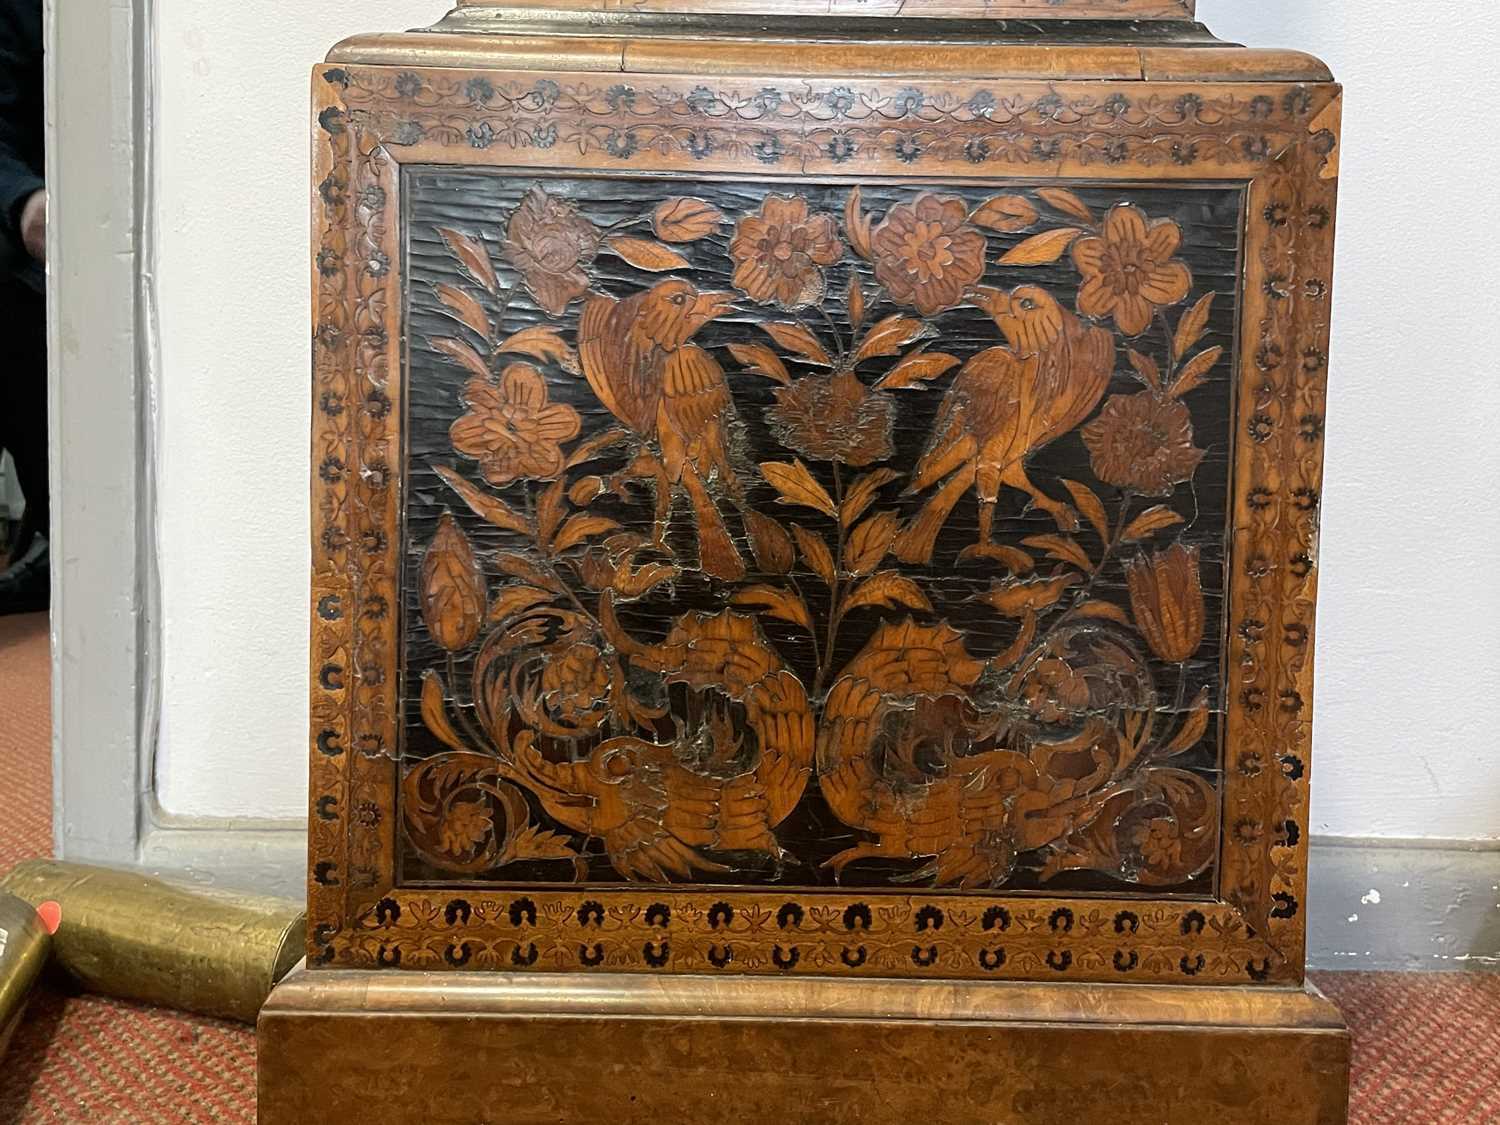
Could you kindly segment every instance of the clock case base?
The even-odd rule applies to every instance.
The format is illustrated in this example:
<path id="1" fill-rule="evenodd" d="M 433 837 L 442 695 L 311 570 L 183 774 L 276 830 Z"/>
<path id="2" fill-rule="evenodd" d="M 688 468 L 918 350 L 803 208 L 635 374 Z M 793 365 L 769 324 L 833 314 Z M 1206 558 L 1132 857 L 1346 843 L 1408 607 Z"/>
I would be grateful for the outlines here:
<path id="1" fill-rule="evenodd" d="M 259 1120 L 264 1125 L 379 1118 L 388 1124 L 503 1121 L 510 1125 L 624 1125 L 721 1119 L 748 1125 L 909 1125 L 914 1121 L 1066 1125 L 1095 1120 L 1120 1125 L 1232 1121 L 1239 1125 L 1340 1125 L 1346 1121 L 1351 1037 L 1336 1008 L 1314 988 L 1245 988 L 807 979 L 791 981 L 683 975 L 375 973 L 298 968 L 274 991 L 259 1019 Z"/>

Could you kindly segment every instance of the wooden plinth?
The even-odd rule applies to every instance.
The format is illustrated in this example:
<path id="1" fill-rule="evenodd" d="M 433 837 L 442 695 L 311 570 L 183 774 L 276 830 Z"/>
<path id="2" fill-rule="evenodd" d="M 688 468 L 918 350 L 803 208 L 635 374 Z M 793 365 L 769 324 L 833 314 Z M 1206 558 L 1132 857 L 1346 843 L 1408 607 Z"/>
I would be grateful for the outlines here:
<path id="1" fill-rule="evenodd" d="M 688 976 L 314 972 L 299 968 L 276 989 L 259 1019 L 259 1106 L 262 1125 L 351 1120 L 522 1125 L 671 1125 L 733 1120 L 738 1125 L 955 1125 L 1215 1122 L 1238 1125 L 1335 1125 L 1346 1121 L 1350 1036 L 1336 1009 L 1315 990 L 844 980 L 777 980 Z"/>

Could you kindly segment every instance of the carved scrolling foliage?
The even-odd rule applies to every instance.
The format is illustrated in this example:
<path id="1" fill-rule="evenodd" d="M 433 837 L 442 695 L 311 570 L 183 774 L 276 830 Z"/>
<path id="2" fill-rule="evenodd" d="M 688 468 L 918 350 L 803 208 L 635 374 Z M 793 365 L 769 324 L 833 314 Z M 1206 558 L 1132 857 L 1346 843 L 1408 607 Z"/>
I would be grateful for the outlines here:
<path id="1" fill-rule="evenodd" d="M 873 213 L 858 186 L 830 196 L 769 189 L 735 213 L 696 195 L 666 195 L 604 226 L 560 184 L 538 181 L 493 229 L 433 228 L 463 280 L 434 286 L 449 327 L 426 341 L 466 378 L 447 431 L 450 455 L 430 464 L 458 511 L 438 518 L 412 576 L 433 658 L 420 673 L 420 723 L 445 749 L 405 772 L 401 804 L 406 837 L 425 864 L 452 877 L 543 864 L 549 882 L 598 874 L 636 882 L 736 882 L 751 869 L 774 881 L 835 882 L 858 863 L 893 883 L 969 889 L 1007 887 L 1025 855 L 1043 883 L 1077 870 L 1148 888 L 1185 885 L 1217 858 L 1220 796 L 1201 762 L 1218 729 L 1208 687 L 1189 694 L 1189 667 L 1211 632 L 1199 548 L 1181 540 L 1201 463 L 1188 399 L 1227 368 L 1222 347 L 1205 345 L 1216 294 L 1195 292 L 1178 223 L 1126 200 L 1103 210 L 1062 186 L 1010 190 L 984 197 L 915 188 Z M 849 845 L 812 862 L 782 827 L 815 789 Z M 1071 434 L 1087 452 L 1087 475 L 1033 479 L 1035 454 Z M 631 606 L 692 584 L 711 593 L 658 629 L 630 617 Z M 934 589 L 958 565 L 991 579 L 960 619 Z M 999 518 L 1022 502 L 1053 528 L 1006 536 Z M 894 435 L 919 417 L 928 432 L 914 463 L 897 458 Z M 775 453 L 749 458 L 744 433 L 753 410 Z M 1008 641 L 998 652 L 976 640 L 975 618 Z M 969 309 L 978 334 L 955 332 L 945 315 Z M 476 548 L 474 527 L 501 533 L 494 551 Z M 586 384 L 587 405 L 553 392 Z M 741 389 L 754 383 L 770 393 L 747 405 Z"/>

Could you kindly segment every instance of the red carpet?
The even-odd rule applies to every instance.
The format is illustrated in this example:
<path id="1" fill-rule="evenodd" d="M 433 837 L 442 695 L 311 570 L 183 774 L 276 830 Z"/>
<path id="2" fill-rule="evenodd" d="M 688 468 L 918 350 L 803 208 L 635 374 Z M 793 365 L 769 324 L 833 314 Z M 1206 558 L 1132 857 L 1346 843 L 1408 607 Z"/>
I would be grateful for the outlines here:
<path id="1" fill-rule="evenodd" d="M 37 995 L 0 1068 L 0 1125 L 36 1122 L 99 1125 L 151 1123 L 246 1122 L 254 1121 L 254 1036 L 247 1027 L 70 992 L 56 982 Z M 1364 1125 L 1500 1125 L 1500 974 L 1319 974 L 1318 984 L 1339 1004 L 1356 1031 L 1352 1122 Z M 0 820 L 0 873 L 22 859 L 51 855 L 49 665 L 44 617 L 0 618 L 0 775 L 7 779 L 7 816 Z"/>

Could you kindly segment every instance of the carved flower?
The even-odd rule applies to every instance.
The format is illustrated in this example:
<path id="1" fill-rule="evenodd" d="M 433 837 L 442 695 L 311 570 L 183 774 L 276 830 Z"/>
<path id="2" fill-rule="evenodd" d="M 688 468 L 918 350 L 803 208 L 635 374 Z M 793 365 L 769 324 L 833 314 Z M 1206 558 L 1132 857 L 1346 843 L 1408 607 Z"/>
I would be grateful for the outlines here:
<path id="1" fill-rule="evenodd" d="M 1161 398 L 1149 391 L 1131 396 L 1113 396 L 1095 419 L 1082 429 L 1082 438 L 1090 453 L 1094 473 L 1101 481 L 1147 495 L 1168 496 L 1175 485 L 1191 480 L 1205 453 L 1193 445 L 1192 419 L 1188 408 L 1180 401 Z"/>
<path id="2" fill-rule="evenodd" d="M 1154 553 L 1150 558 L 1140 557 L 1126 564 L 1127 580 L 1133 613 L 1138 627 L 1153 653 L 1166 662 L 1180 663 L 1191 658 L 1204 640 L 1205 610 L 1198 549 L 1177 543 L 1166 550 Z"/>
<path id="3" fill-rule="evenodd" d="M 564 467 L 560 444 L 578 436 L 581 424 L 576 410 L 565 404 L 549 404 L 547 387 L 539 371 L 527 364 L 513 364 L 504 370 L 497 385 L 481 378 L 470 379 L 461 396 L 470 409 L 451 426 L 450 435 L 455 450 L 477 460 L 487 481 L 500 487 L 519 479 L 551 479 Z"/>
<path id="4" fill-rule="evenodd" d="M 469 855 L 485 840 L 491 830 L 490 810 L 486 804 L 479 802 L 458 801 L 450 807 L 439 828 L 439 844 L 446 853 L 456 857 Z"/>
<path id="5" fill-rule="evenodd" d="M 1177 822 L 1168 818 L 1155 818 L 1136 826 L 1132 832 L 1133 842 L 1148 866 L 1160 870 L 1170 870 L 1182 862 L 1182 843 Z"/>
<path id="6" fill-rule="evenodd" d="M 987 243 L 982 233 L 968 222 L 968 205 L 960 198 L 924 192 L 911 202 L 892 207 L 871 237 L 877 279 L 897 303 L 911 306 L 924 315 L 930 316 L 958 304 L 967 289 L 982 277 Z"/>
<path id="7" fill-rule="evenodd" d="M 845 371 L 826 376 L 809 376 L 776 391 L 777 404 L 767 411 L 772 428 L 781 443 L 813 460 L 836 461 L 859 468 L 894 456 L 893 434 L 894 408 L 888 396 L 869 391 L 852 372 Z"/>
<path id="8" fill-rule="evenodd" d="M 539 186 L 532 188 L 512 215 L 507 226 L 504 256 L 523 276 L 526 287 L 544 310 L 554 317 L 562 315 L 570 302 L 586 292 L 590 281 L 585 269 L 596 257 L 600 243 L 600 234 L 590 221 L 578 213 L 574 204 L 551 196 Z"/>
<path id="9" fill-rule="evenodd" d="M 827 289 L 823 268 L 840 260 L 844 251 L 834 216 L 825 212 L 809 215 L 807 201 L 799 196 L 768 195 L 759 211 L 745 216 L 739 223 L 729 249 L 735 264 L 732 284 L 757 302 L 794 310 L 820 303 Z"/>
<path id="10" fill-rule="evenodd" d="M 607 697 L 611 684 L 610 671 L 598 648 L 591 644 L 579 643 L 568 646 L 560 657 L 554 654 L 547 662 L 542 672 L 541 687 L 548 710 L 562 722 L 576 726 L 584 725 L 601 716 L 595 713 L 598 703 Z"/>
<path id="11" fill-rule="evenodd" d="M 1168 218 L 1150 222 L 1138 208 L 1129 204 L 1116 205 L 1104 219 L 1101 236 L 1083 237 L 1073 244 L 1072 257 L 1083 279 L 1077 303 L 1080 314 L 1100 318 L 1113 317 L 1120 330 L 1128 336 L 1138 336 L 1148 328 L 1156 308 L 1181 302 L 1191 289 L 1192 277 L 1187 265 L 1173 258 L 1182 241 L 1180 226 Z"/>

